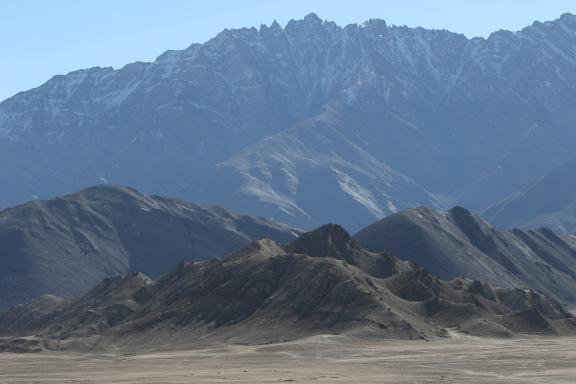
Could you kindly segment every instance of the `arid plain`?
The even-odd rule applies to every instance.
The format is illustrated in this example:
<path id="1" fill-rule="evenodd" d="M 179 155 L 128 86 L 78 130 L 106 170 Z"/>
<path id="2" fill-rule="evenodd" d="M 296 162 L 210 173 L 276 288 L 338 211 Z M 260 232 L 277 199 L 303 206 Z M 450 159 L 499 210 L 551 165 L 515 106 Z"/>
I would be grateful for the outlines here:
<path id="1" fill-rule="evenodd" d="M 197 350 L 128 354 L 124 353 L 90 354 L 45 353 L 37 354 L 0 354 L 0 383 L 203 383 L 279 383 L 284 382 L 307 383 L 391 383 L 397 384 L 418 383 L 540 383 L 574 383 L 576 376 L 576 338 L 525 338 L 502 340 L 461 336 L 431 342 L 381 341 L 364 341 L 335 336 L 318 336 L 300 341 L 260 346 L 223 345 Z"/>

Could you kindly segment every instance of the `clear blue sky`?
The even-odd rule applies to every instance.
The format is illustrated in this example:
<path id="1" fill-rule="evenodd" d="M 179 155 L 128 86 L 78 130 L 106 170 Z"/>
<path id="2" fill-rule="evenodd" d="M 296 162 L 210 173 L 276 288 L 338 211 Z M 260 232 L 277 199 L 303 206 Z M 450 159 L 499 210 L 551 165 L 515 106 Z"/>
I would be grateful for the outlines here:
<path id="1" fill-rule="evenodd" d="M 449 29 L 470 36 L 487 36 L 490 32 L 500 29 L 518 30 L 537 20 L 552 20 L 567 12 L 576 13 L 576 0 L 297 0 L 97 0 L 0 0 L 0 100 L 27 89 L 40 85 L 54 75 L 92 66 L 112 66 L 117 68 L 134 61 L 150 61 L 167 49 L 182 49 L 194 42 L 204 42 L 225 28 L 258 26 L 263 23 L 269 24 L 275 19 L 283 25 L 292 18 L 301 18 L 312 11 L 322 18 L 335 21 L 342 25 L 374 18 L 384 19 L 390 24 Z"/>

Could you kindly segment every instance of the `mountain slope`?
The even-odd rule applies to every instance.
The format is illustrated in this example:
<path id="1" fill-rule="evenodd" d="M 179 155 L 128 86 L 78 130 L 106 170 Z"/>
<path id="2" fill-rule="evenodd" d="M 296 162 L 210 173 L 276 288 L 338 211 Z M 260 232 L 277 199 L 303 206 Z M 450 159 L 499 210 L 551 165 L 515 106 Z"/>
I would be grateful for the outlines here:
<path id="1" fill-rule="evenodd" d="M 375 251 L 389 250 L 400 258 L 413 260 L 441 278 L 450 279 L 462 276 L 491 283 L 498 286 L 536 289 L 564 303 L 576 302 L 576 237 L 558 234 L 546 229 L 525 232 L 518 230 L 498 232 L 486 222 L 462 208 L 457 207 L 447 212 L 436 211 L 426 208 L 410 209 L 388 217 L 369 226 L 355 235 L 355 239 L 368 249 Z"/>
<path id="2" fill-rule="evenodd" d="M 0 105 L 0 205 L 11 205 L 37 196 L 42 198 L 87 186 L 103 179 L 150 192 L 175 195 L 195 201 L 228 206 L 309 228 L 325 222 L 339 222 L 354 231 L 392 212 L 417 205 L 441 208 L 457 202 L 477 210 L 486 208 L 573 157 L 576 134 L 571 125 L 576 118 L 576 16 L 567 14 L 554 21 L 534 24 L 517 33 L 498 31 L 486 39 L 471 39 L 446 31 L 390 26 L 380 19 L 341 27 L 311 15 L 282 27 L 276 23 L 256 29 L 225 30 L 204 44 L 194 44 L 182 51 L 168 51 L 151 63 L 132 63 L 121 69 L 93 68 L 55 77 L 39 87 L 16 95 Z M 347 207 L 345 215 L 336 206 Z M 318 196 L 329 196 L 318 204 Z"/>
<path id="3" fill-rule="evenodd" d="M 298 233 L 287 227 L 258 218 L 238 215 L 216 207 L 204 207 L 177 200 L 145 195 L 128 188 L 109 186 L 97 186 L 72 194 L 46 201 L 35 201 L 0 212 L 0 308 L 16 304 L 46 293 L 76 298 L 105 277 L 126 273 L 130 270 L 140 270 L 153 277 L 169 271 L 182 260 L 199 260 L 224 255 L 254 240 L 267 237 L 282 241 L 292 240 Z"/>
<path id="4" fill-rule="evenodd" d="M 80 300 L 47 316 L 44 325 L 33 324 L 25 330 L 3 331 L 3 336 L 24 336 L 35 333 L 43 347 L 52 349 L 105 347 L 110 343 L 127 348 L 173 348 L 217 342 L 266 343 L 293 339 L 318 334 L 334 333 L 360 337 L 380 337 L 410 339 L 430 338 L 447 335 L 445 327 L 481 336 L 508 336 L 521 333 L 558 334 L 575 334 L 576 320 L 555 302 L 533 291 L 492 287 L 477 281 L 466 280 L 442 281 L 411 263 L 398 260 L 389 254 L 377 254 L 363 250 L 340 226 L 328 225 L 303 235 L 285 248 L 270 240 L 258 241 L 224 259 L 182 264 L 173 272 L 155 282 L 137 273 L 104 281 Z M 15 339 L 9 338 L 2 343 L 7 350 Z"/>
<path id="5" fill-rule="evenodd" d="M 495 205 L 486 211 L 483 216 L 497 227 L 508 228 L 514 227 L 527 228 L 533 228 L 546 227 L 567 233 L 576 233 L 576 161 L 572 161 L 555 169 L 548 175 L 541 180 L 520 191 L 504 201 Z"/>

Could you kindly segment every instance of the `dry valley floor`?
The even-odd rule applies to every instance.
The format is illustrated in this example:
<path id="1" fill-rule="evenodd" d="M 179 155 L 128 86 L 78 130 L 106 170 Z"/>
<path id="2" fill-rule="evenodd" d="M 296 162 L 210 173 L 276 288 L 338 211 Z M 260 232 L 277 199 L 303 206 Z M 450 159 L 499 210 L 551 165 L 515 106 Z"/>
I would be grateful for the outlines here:
<path id="1" fill-rule="evenodd" d="M 431 342 L 415 341 L 363 341 L 334 336 L 319 336 L 294 342 L 261 346 L 237 346 L 223 345 L 205 349 L 176 352 L 88 354 L 52 353 L 30 354 L 0 354 L 0 383 L 164 383 L 244 383 L 248 384 L 265 383 L 392 383 L 396 384 L 419 383 L 526 383 L 573 383 L 576 379 L 576 338 L 531 338 L 504 340 L 467 337 L 463 336 Z"/>

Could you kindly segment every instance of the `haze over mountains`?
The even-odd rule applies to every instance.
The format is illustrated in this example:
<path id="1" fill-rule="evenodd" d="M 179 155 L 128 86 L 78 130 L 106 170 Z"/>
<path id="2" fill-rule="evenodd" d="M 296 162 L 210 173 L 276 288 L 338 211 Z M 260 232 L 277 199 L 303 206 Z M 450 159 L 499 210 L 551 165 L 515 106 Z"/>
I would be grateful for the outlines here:
<path id="1" fill-rule="evenodd" d="M 274 218 L 298 227 L 309 228 L 328 222 L 337 222 L 355 231 L 392 212 L 420 205 L 444 209 L 457 203 L 477 211 L 491 207 L 573 158 L 576 139 L 576 16 L 567 14 L 552 22 L 536 23 L 517 33 L 498 31 L 486 39 L 470 39 L 452 32 L 390 26 L 380 19 L 343 27 L 311 15 L 282 27 L 276 23 L 256 29 L 226 30 L 204 44 L 194 44 L 185 50 L 165 52 L 154 63 L 135 63 L 118 70 L 94 68 L 55 77 L 40 87 L 20 93 L 0 104 L 0 205 L 5 207 L 37 197 L 45 198 L 107 180 L 149 192 L 186 198 L 191 201 L 221 205 L 246 213 Z M 504 225 L 532 225 L 542 214 L 527 218 L 499 209 L 494 222 Z"/>
<path id="2" fill-rule="evenodd" d="M 530 185 L 502 202 L 495 205 L 485 212 L 484 216 L 498 226 L 503 227 L 521 227 L 534 228 L 545 227 L 568 233 L 576 233 L 576 160 L 575 160 L 554 169 L 544 178 Z"/>
<path id="3" fill-rule="evenodd" d="M 186 260 L 194 261 L 226 255 L 257 239 L 270 238 L 282 242 L 288 242 L 296 238 L 299 232 L 281 224 L 253 217 L 239 215 L 217 207 L 200 206 L 179 200 L 144 195 L 130 188 L 110 186 L 97 186 L 69 195 L 45 201 L 36 201 L 0 212 L 0 309 L 26 301 L 41 295 L 50 294 L 76 299 L 106 277 L 112 277 L 136 270 L 155 277 L 172 270 L 177 263 Z"/>
<path id="4" fill-rule="evenodd" d="M 460 279 L 445 283 L 412 263 L 402 261 L 387 253 L 372 253 L 363 249 L 338 225 L 327 225 L 303 235 L 285 247 L 271 240 L 258 241 L 222 260 L 182 263 L 172 272 L 155 281 L 138 272 L 105 280 L 78 301 L 65 306 L 53 298 L 45 298 L 0 313 L 0 337 L 0 350 L 23 351 L 98 348 L 114 345 L 135 350 L 197 346 L 211 342 L 260 343 L 280 342 L 318 334 L 342 334 L 363 338 L 427 339 L 447 335 L 447 327 L 479 336 L 508 336 L 530 333 L 553 335 L 576 335 L 576 318 L 562 309 L 556 302 L 534 291 L 492 287 L 477 281 Z"/>

